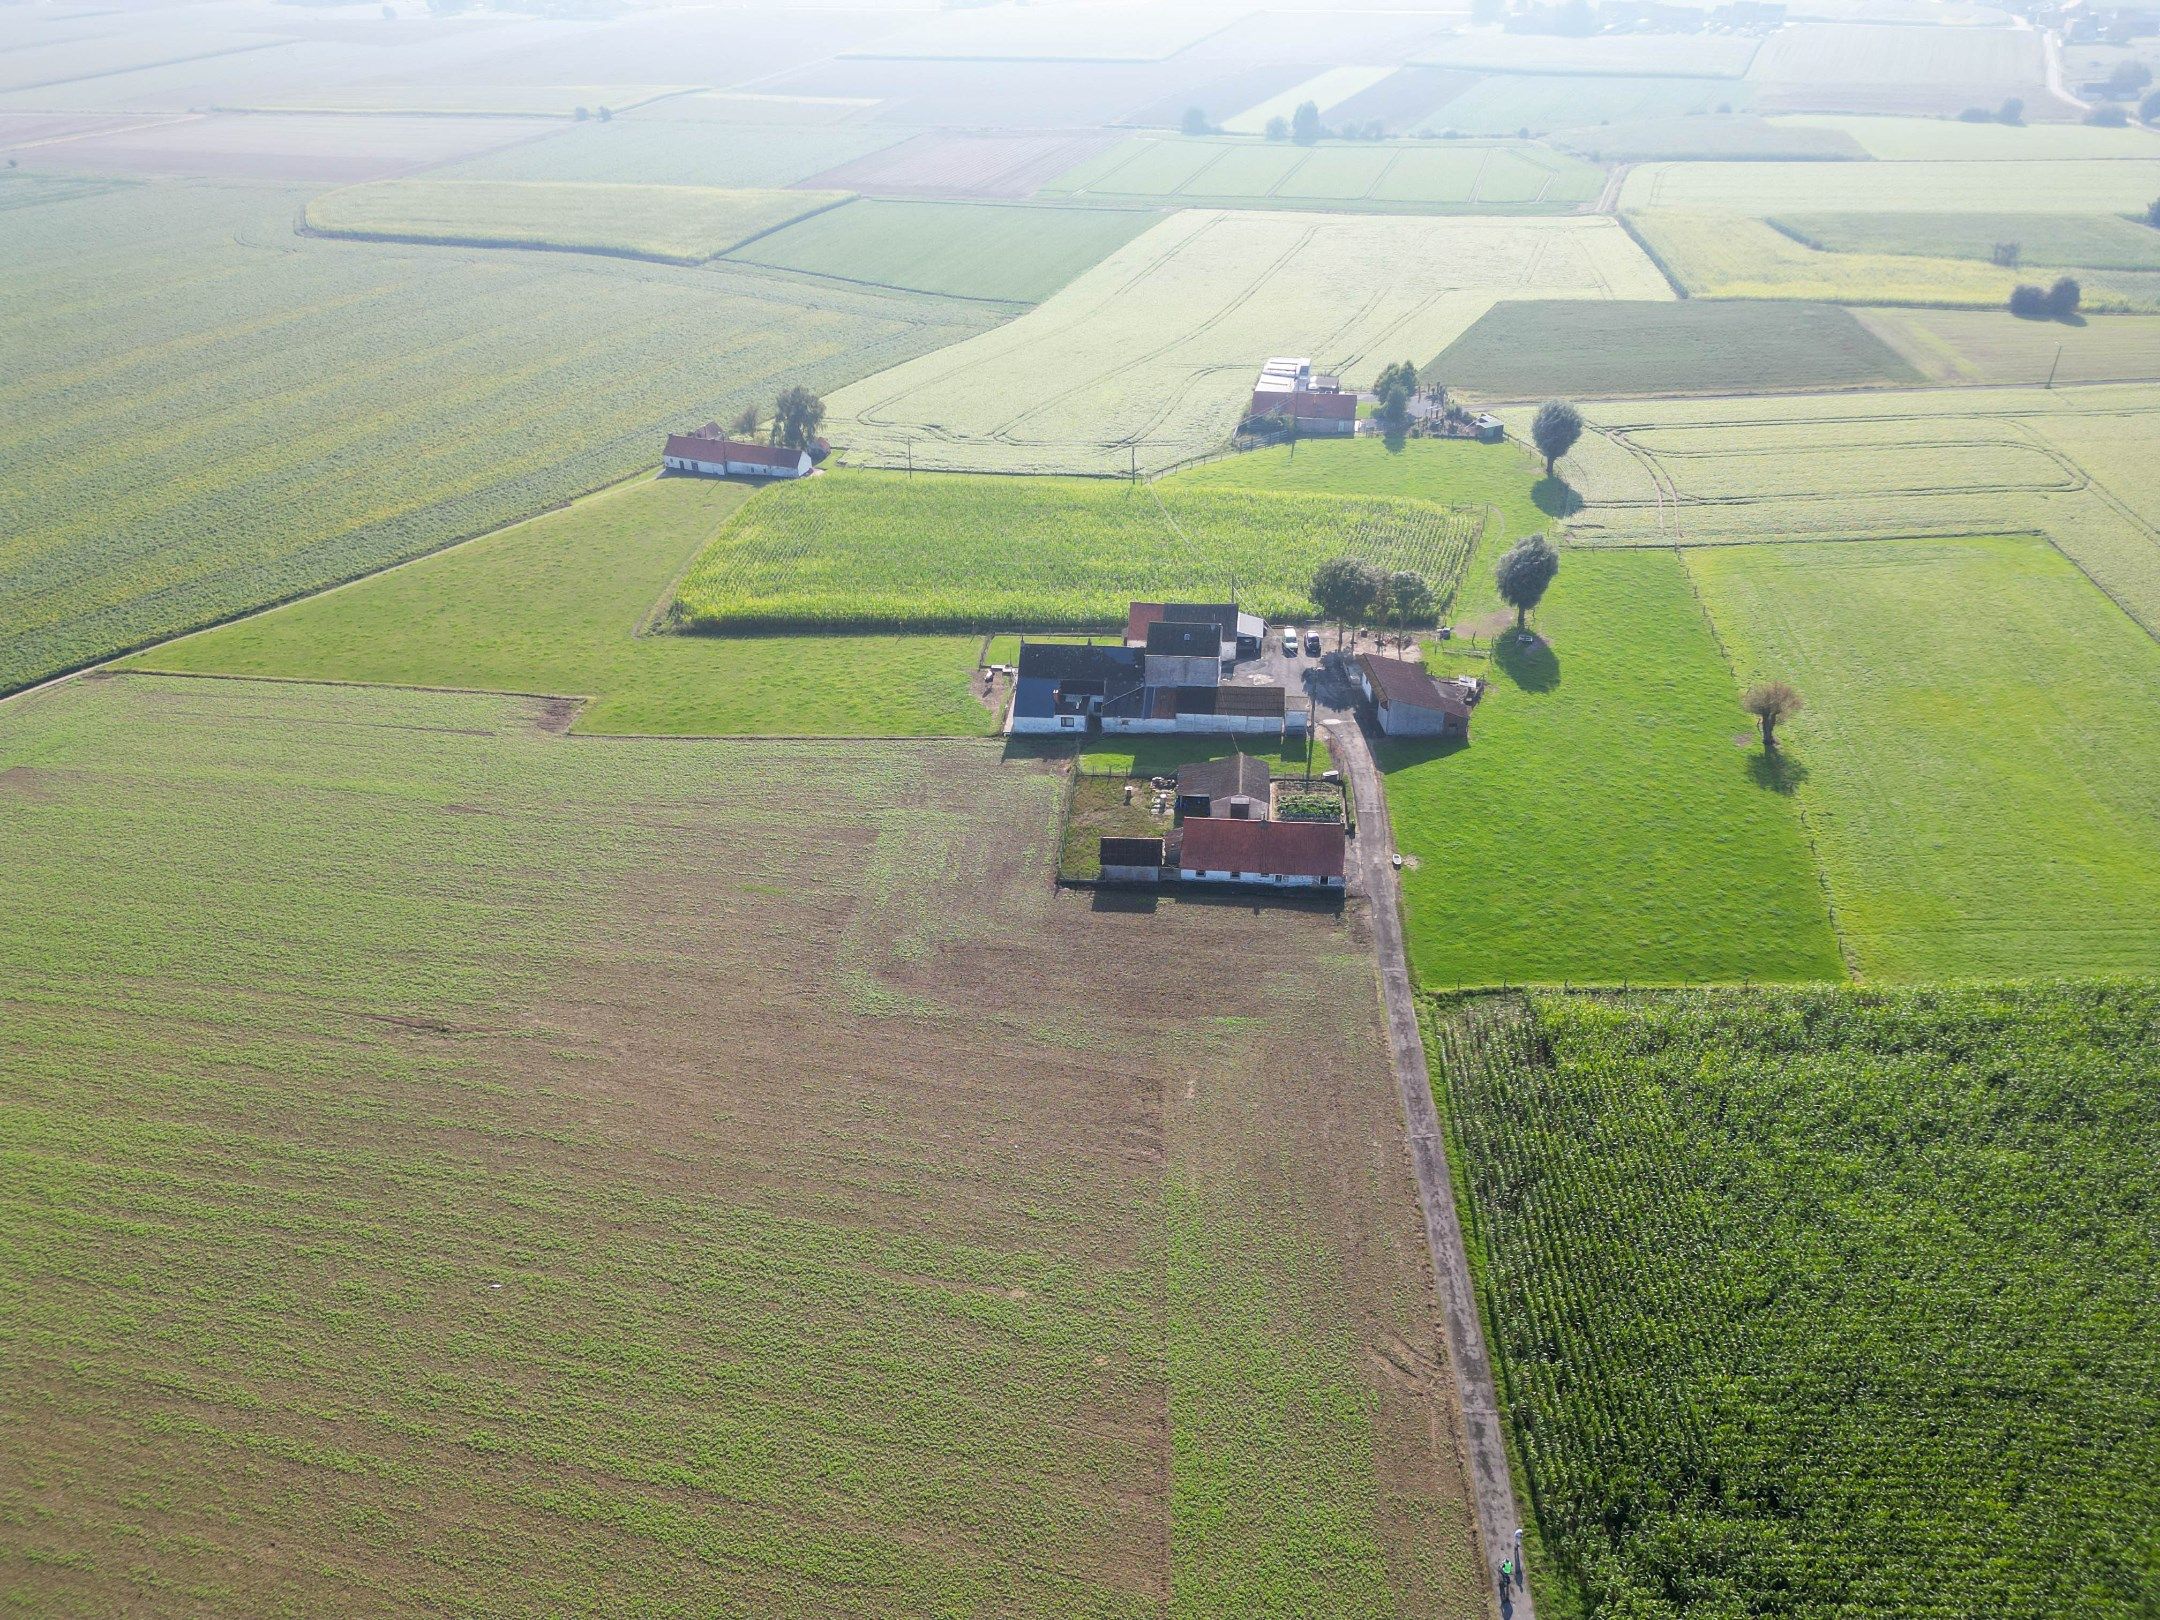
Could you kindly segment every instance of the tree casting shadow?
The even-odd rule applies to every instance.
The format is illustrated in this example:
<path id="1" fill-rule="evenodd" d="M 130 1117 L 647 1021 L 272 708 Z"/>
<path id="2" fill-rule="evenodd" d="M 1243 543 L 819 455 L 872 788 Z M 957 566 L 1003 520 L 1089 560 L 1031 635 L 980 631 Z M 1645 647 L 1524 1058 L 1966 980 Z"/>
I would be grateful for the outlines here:
<path id="1" fill-rule="evenodd" d="M 1583 509 L 1583 501 L 1565 481 L 1556 476 L 1546 475 L 1538 480 L 1532 490 L 1533 502 L 1541 512 L 1550 517 L 1563 518 L 1571 516 Z"/>
<path id="2" fill-rule="evenodd" d="M 1495 638 L 1491 662 L 1520 689 L 1540 693 L 1552 691 L 1560 682 L 1560 668 L 1556 653 L 1544 638 L 1535 635 L 1528 643 L 1522 641 L 1518 632 L 1511 627 Z"/>
<path id="3" fill-rule="evenodd" d="M 1747 769 L 1751 780 L 1759 787 L 1784 795 L 1791 795 L 1808 779 L 1810 772 L 1804 763 L 1786 753 L 1765 754 L 1758 749 L 1747 756 Z"/>

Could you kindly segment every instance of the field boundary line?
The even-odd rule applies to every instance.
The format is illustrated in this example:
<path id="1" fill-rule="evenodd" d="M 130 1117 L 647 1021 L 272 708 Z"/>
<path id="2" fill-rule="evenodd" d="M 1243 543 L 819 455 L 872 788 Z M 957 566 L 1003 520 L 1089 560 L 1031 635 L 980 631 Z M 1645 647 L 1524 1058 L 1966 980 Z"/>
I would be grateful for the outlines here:
<path id="1" fill-rule="evenodd" d="M 362 681 L 334 678 L 203 671 L 111 670 L 100 672 L 80 672 L 45 683 L 51 687 L 95 673 L 99 680 L 172 680 L 396 692 L 572 704 L 578 713 L 597 700 L 594 695 L 401 682 Z M 940 734 L 816 734 L 794 733 L 581 731 L 573 728 L 561 735 L 579 741 L 664 743 L 677 742 L 777 743 L 940 744 L 974 747 L 993 745 L 1001 749 L 1010 741 L 1002 731 Z"/>
<path id="2" fill-rule="evenodd" d="M 108 652 L 39 679 L 35 684 L 0 693 L 0 705 L 48 686 L 96 672 L 171 645 L 360 584 L 544 518 L 589 500 L 605 497 L 637 483 L 659 477 L 657 469 L 648 467 L 558 499 L 512 521 L 450 539 L 438 546 L 373 567 L 347 577 L 300 588 L 272 601 L 257 603 L 203 623 L 152 637 L 133 645 Z"/>
<path id="3" fill-rule="evenodd" d="M 1816 833 L 1801 795 L 1796 790 L 1790 796 L 1794 813 L 1807 845 L 1811 864 L 1833 936 L 1850 982 L 1859 983 L 1862 977 L 1858 957 L 1839 918 Z M 1714 616 L 1702 594 L 1686 554 L 1690 548 L 1675 541 L 1671 548 L 1691 595 L 1732 682 L 1736 701 L 1743 694 L 1740 672 Z"/>
<path id="4" fill-rule="evenodd" d="M 1672 269 L 1633 224 L 1626 212 L 1618 208 L 1616 196 L 1614 210 L 1609 217 L 1614 219 L 1666 281 L 1676 299 L 1687 300 L 1693 295 L 1674 273 Z"/>

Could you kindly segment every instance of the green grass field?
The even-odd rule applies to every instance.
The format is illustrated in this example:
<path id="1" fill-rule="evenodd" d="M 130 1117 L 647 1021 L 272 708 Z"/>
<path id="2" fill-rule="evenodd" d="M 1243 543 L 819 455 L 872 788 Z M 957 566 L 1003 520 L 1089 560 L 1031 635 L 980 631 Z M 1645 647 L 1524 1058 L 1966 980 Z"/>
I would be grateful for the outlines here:
<path id="1" fill-rule="evenodd" d="M 0 1583 L 44 1614 L 185 1606 L 192 1614 L 665 1611 L 819 1617 L 967 1613 L 1472 1619 L 1484 1611 L 1445 1346 L 1417 1228 L 1366 948 L 1344 920 L 1314 913 L 1255 930 L 1240 907 L 1107 916 L 1051 886 L 1057 777 L 1004 759 L 998 743 L 777 745 L 562 738 L 540 700 L 125 676 L 58 687 L 0 709 L 0 1079 L 0 1285 L 11 1391 L 0 1419 Z M 1284 1132 L 1346 1152 L 1284 1154 Z M 1402 1379 L 1374 1345 L 1432 1373 Z"/>
<path id="2" fill-rule="evenodd" d="M 1810 703 L 1789 733 L 1798 801 L 1805 809 L 1846 948 L 1865 977 L 1896 980 L 2142 971 L 2160 961 L 2160 717 L 2150 699 L 2160 687 L 2160 644 L 2102 597 L 2070 563 L 2038 539 L 1959 540 L 1708 548 L 1686 556 L 1742 677 L 1789 679 Z"/>
<path id="3" fill-rule="evenodd" d="M 1602 172 L 1568 155 L 1532 145 L 1485 143 L 1332 143 L 1310 148 L 1237 139 L 1139 136 L 1085 161 L 1045 186 L 1043 196 L 1084 202 L 1248 208 L 1349 209 L 1393 213 L 1570 213 L 1598 196 Z"/>
<path id="4" fill-rule="evenodd" d="M 2152 1526 L 2160 1517 L 2160 1371 L 2150 1281 L 2160 1257 L 2147 1211 L 2160 1190 L 2160 1093 L 2153 1085 L 2160 995 L 2150 983 L 1890 991 L 1811 989 L 1492 999 L 1430 1011 L 1435 1075 L 1514 1445 L 1534 1496 L 1546 1557 L 1530 1561 L 1550 1612 L 1743 1614 L 1765 1610 L 1803 1620 L 1858 1614 L 2140 1617 L 2150 1605 Z"/>
<path id="5" fill-rule="evenodd" d="M 701 187 L 544 182 L 390 180 L 339 189 L 314 198 L 307 205 L 307 223 L 318 232 L 354 237 L 512 248 L 545 248 L 620 254 L 682 264 L 699 264 L 807 215 L 831 208 L 845 200 L 843 192 L 723 190 Z"/>
<path id="6" fill-rule="evenodd" d="M 1828 252 L 1988 260 L 1999 244 L 2015 244 L 2023 261 L 2076 268 L 2160 270 L 2160 231 L 2118 215 L 1935 213 L 1894 214 L 1873 212 L 1787 215 L 1770 222 L 1809 246 Z"/>
<path id="7" fill-rule="evenodd" d="M 1672 553 L 1569 551 L 1536 621 L 1541 643 L 1432 654 L 1439 665 L 1487 675 L 1493 685 L 1476 712 L 1469 747 L 1391 740 L 1378 747 L 1398 847 L 1415 861 L 1402 878 L 1412 972 L 1428 988 L 1505 983 L 1734 981 L 1842 977 L 1842 968 L 1794 804 L 1733 740 L 1743 723 L 1736 686 Z M 1471 580 L 1489 606 L 1490 578 Z"/>
<path id="8" fill-rule="evenodd" d="M 1426 576 L 1444 603 L 1485 526 L 1483 510 L 1413 500 L 1325 498 L 1166 481 L 1156 485 L 1108 480 L 979 478 L 842 469 L 802 484 L 775 488 L 746 506 L 703 551 L 678 590 L 676 622 L 694 629 L 1075 629 L 1116 627 L 1133 599 L 1235 600 L 1246 610 L 1277 620 L 1309 612 L 1307 586 L 1320 562 L 1345 553 Z"/>
<path id="9" fill-rule="evenodd" d="M 1157 221 L 1158 215 L 1150 211 L 1013 206 L 976 203 L 892 201 L 865 198 L 812 216 L 747 245 L 730 256 L 738 260 L 845 280 L 949 296 L 1036 304 Z"/>
<path id="10" fill-rule="evenodd" d="M 1610 218 L 1486 219 L 1184 209 L 1128 243 L 1035 308 L 984 336 L 871 377 L 830 397 L 826 433 L 850 464 L 960 471 L 1124 473 L 1160 471 L 1224 447 L 1248 404 L 1259 361 L 1274 353 L 1302 353 L 1359 387 L 1392 361 L 1438 353 L 1498 298 L 1535 296 L 1663 299 L 1671 290 L 1646 257 Z M 1355 284 L 1365 292 L 1346 301 L 1342 288 Z"/>
<path id="11" fill-rule="evenodd" d="M 743 266 L 684 272 L 616 260 L 306 240 L 292 233 L 295 192 L 170 182 L 11 213 L 11 272 L 0 285 L 0 344 L 10 356 L 0 406 L 17 426 L 0 448 L 0 691 L 484 532 L 656 464 L 662 436 L 798 383 L 824 389 L 986 325 L 990 312 L 957 303 L 789 281 Z"/>
<path id="12" fill-rule="evenodd" d="M 1775 228 L 1768 220 L 1734 215 L 1662 211 L 1629 214 L 1629 223 L 1663 268 L 1696 299 L 1786 299 L 1880 305 L 1905 304 L 2003 308 L 2019 283 L 2049 284 L 2066 269 L 2029 262 L 2016 269 L 1997 267 L 1980 258 L 1926 257 L 1899 252 L 1820 251 Z M 2078 271 L 2085 308 L 2102 311 L 2160 312 L 2160 273 L 2132 270 Z M 1908 244 L 1917 238 L 1892 227 L 1890 234 Z M 1984 231 L 1993 216 L 1976 215 Z"/>
<path id="13" fill-rule="evenodd" d="M 977 639 L 951 636 L 749 636 L 693 638 L 638 634 L 641 623 L 664 605 L 672 584 L 751 491 L 743 484 L 669 477 L 640 481 L 527 523 L 314 598 L 139 655 L 132 666 L 170 671 L 589 697 L 575 729 L 603 733 L 717 735 L 983 735 L 996 719 L 974 696 Z"/>
<path id="14" fill-rule="evenodd" d="M 1691 301 L 1625 303 L 1607 300 L 1501 301 L 1433 361 L 1425 373 L 1467 393 L 1502 399 L 1860 387 L 1918 383 L 1921 374 L 1848 310 L 1827 304 Z"/>

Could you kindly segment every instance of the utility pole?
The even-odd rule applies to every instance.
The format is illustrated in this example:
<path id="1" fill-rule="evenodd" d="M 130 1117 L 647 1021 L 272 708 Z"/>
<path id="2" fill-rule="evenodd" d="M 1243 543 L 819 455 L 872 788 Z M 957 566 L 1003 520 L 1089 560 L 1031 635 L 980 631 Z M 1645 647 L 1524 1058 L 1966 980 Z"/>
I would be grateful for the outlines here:
<path id="1" fill-rule="evenodd" d="M 1137 482 L 1137 444 L 1129 446 L 1129 475 L 1130 481 Z"/>
<path id="2" fill-rule="evenodd" d="M 2063 344 L 2059 342 L 2050 369 L 2045 387 L 2052 389 L 2063 348 Z"/>
<path id="3" fill-rule="evenodd" d="M 909 476 L 912 477 L 913 468 L 912 463 L 912 441 L 906 441 L 905 447 L 907 460 L 907 471 Z"/>

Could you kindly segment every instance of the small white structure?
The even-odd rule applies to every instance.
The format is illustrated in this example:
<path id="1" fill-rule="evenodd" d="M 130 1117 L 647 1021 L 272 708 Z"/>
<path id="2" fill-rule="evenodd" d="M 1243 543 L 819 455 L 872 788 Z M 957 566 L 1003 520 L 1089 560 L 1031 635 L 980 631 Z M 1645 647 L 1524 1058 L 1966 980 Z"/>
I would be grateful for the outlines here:
<path id="1" fill-rule="evenodd" d="M 697 434 L 668 436 L 662 462 L 666 470 L 712 476 L 742 476 L 792 478 L 807 476 L 812 470 L 812 459 L 807 451 Z"/>

